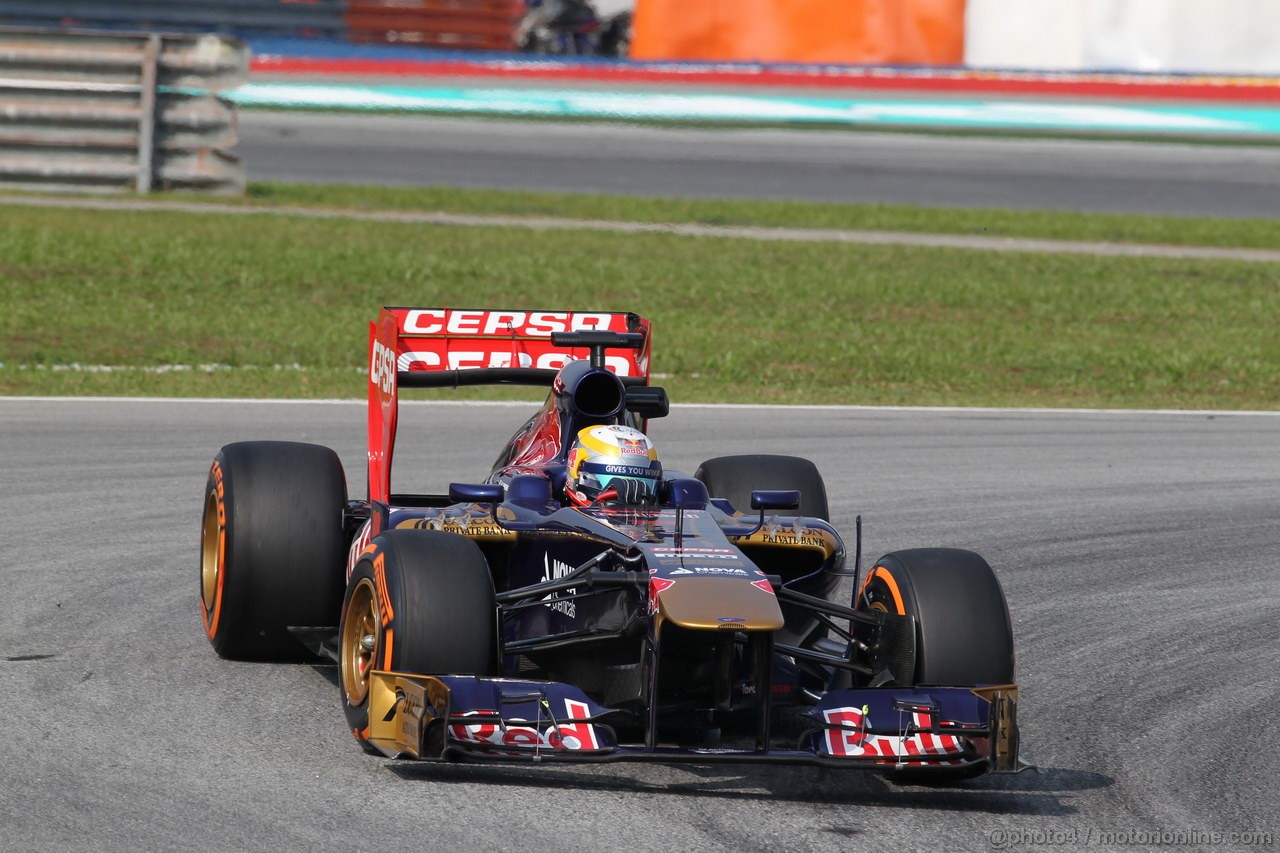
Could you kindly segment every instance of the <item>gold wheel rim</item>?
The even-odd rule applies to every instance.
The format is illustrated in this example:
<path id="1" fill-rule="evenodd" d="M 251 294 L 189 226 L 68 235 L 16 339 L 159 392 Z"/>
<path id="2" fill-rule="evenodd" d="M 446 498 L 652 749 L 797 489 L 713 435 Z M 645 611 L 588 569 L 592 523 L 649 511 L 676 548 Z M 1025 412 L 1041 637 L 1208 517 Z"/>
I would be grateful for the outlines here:
<path id="1" fill-rule="evenodd" d="M 220 527 L 218 517 L 218 505 L 216 492 L 211 489 L 205 506 L 202 529 L 201 568 L 201 593 L 203 605 L 208 614 L 215 608 L 219 577 L 222 570 L 220 548 Z"/>
<path id="2" fill-rule="evenodd" d="M 360 705 L 365 701 L 369 690 L 369 676 L 382 643 L 376 592 L 373 584 L 367 577 L 358 582 L 352 593 L 343 627 L 341 642 L 341 662 L 343 685 L 348 701 L 351 705 Z M 373 638 L 371 646 L 367 640 L 369 637 Z"/>

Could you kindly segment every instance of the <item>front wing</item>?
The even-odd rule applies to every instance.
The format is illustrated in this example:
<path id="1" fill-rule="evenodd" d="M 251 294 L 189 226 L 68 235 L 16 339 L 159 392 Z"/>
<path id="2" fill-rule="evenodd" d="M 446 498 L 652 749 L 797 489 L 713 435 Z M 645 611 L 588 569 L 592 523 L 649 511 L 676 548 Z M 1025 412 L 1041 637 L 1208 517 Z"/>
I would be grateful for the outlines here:
<path id="1" fill-rule="evenodd" d="M 376 671 L 371 674 L 369 742 L 389 758 L 594 762 L 635 761 L 714 763 L 780 763 L 880 769 L 955 770 L 982 765 L 996 772 L 1016 772 L 1029 766 L 1018 759 L 1017 692 L 1016 686 L 848 689 L 833 691 L 807 712 L 812 724 L 794 748 L 775 748 L 770 744 L 754 749 L 645 746 L 620 743 L 609 720 L 620 713 L 597 704 L 579 689 L 566 683 L 466 676 L 432 676 Z"/>

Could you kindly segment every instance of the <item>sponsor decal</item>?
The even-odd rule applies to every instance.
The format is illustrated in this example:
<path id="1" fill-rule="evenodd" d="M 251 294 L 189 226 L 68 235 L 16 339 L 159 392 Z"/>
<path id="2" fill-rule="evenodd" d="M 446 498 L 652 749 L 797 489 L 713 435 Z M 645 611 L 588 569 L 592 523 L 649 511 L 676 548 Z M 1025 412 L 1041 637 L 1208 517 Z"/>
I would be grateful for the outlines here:
<path id="1" fill-rule="evenodd" d="M 371 536 L 372 525 L 372 521 L 367 521 L 363 526 L 359 534 L 355 537 L 349 550 L 346 573 L 346 577 L 348 582 L 354 570 L 355 566 L 368 544 Z"/>
<path id="2" fill-rule="evenodd" d="M 648 467 L 606 464 L 604 466 L 604 473 L 608 474 L 638 477 L 650 477 L 654 476 L 654 472 Z"/>
<path id="3" fill-rule="evenodd" d="M 449 734 L 454 740 L 489 745 L 500 748 L 505 747 L 541 747 L 556 750 L 597 750 L 600 742 L 594 725 L 584 722 L 566 723 L 541 729 L 532 726 L 519 724 L 529 722 L 522 720 L 466 724 L 454 723 L 449 726 Z M 586 720 L 589 716 L 589 707 L 585 703 L 565 699 L 567 719 L 577 721 Z M 476 716 L 497 718 L 497 713 L 489 709 L 466 712 L 461 717 Z"/>
<path id="4" fill-rule="evenodd" d="M 692 557 L 698 560 L 719 560 L 740 561 L 739 556 L 732 554 L 721 554 L 699 553 L 694 552 L 654 551 L 654 556 L 660 559 L 678 560 L 683 557 Z"/>
<path id="5" fill-rule="evenodd" d="M 717 621 L 721 623 L 741 623 L 746 621 L 746 619 L 742 617 L 718 617 Z"/>
<path id="6" fill-rule="evenodd" d="M 620 451 L 624 454 L 631 455 L 638 454 L 648 456 L 646 442 L 640 439 L 622 439 L 619 444 Z"/>
<path id="7" fill-rule="evenodd" d="M 616 519 L 623 523 L 631 523 L 638 524 L 643 522 L 660 520 L 662 516 L 662 510 L 652 510 L 623 507 L 606 506 L 604 507 L 593 507 L 593 514 L 598 514 L 612 520 Z M 687 512 L 686 517 L 693 514 Z"/>
<path id="8" fill-rule="evenodd" d="M 382 393 L 387 394 L 391 393 L 396 371 L 396 360 L 394 350 L 375 340 L 372 354 L 370 372 L 370 382 L 379 387 Z"/>
<path id="9" fill-rule="evenodd" d="M 418 518 L 412 518 L 397 522 L 394 526 L 398 529 L 420 529 L 437 530 L 464 535 L 474 538 L 514 538 L 515 534 L 494 523 L 489 514 L 466 514 L 446 517 L 438 513 Z"/>
<path id="10" fill-rule="evenodd" d="M 627 315 L 620 313 L 430 309 L 395 309 L 399 336 L 393 346 L 397 357 L 387 366 L 383 352 L 377 353 L 383 366 L 371 369 L 371 376 L 381 377 L 393 369 L 404 371 L 462 370 L 481 368 L 537 368 L 557 371 L 586 349 L 581 347 L 563 348 L 553 345 L 550 339 L 553 333 L 596 330 L 629 331 Z M 643 374 L 647 367 L 647 360 L 642 353 L 631 355 L 614 354 L 605 356 L 605 366 L 622 376 Z"/>
<path id="11" fill-rule="evenodd" d="M 657 612 L 658 606 L 658 597 L 661 592 L 674 585 L 675 581 L 668 579 L 656 577 L 651 577 L 649 591 L 648 613 L 651 615 Z"/>
<path id="12" fill-rule="evenodd" d="M 581 510 L 610 526 L 623 530 L 634 539 L 651 538 L 660 538 L 654 532 L 655 528 L 660 534 L 661 528 L 654 523 L 673 519 L 669 516 L 664 516 L 662 511 L 639 509 L 631 507 L 609 505 L 604 506 L 595 505 Z M 636 528 L 628 531 L 627 528 Z"/>
<path id="13" fill-rule="evenodd" d="M 911 724 L 898 736 L 873 735 L 868 733 L 871 722 L 866 705 L 861 708 L 848 707 L 824 710 L 823 716 L 826 723 L 833 728 L 824 729 L 825 750 L 828 755 L 839 757 L 870 757 L 907 758 L 925 755 L 954 755 L 963 753 L 965 748 L 960 738 L 954 735 L 936 734 L 921 729 L 934 729 L 935 716 L 930 713 L 921 712 L 911 713 Z"/>
<path id="14" fill-rule="evenodd" d="M 690 567 L 693 572 L 706 575 L 731 576 L 746 576 L 750 574 L 745 569 L 722 566 L 697 566 Z"/>
<path id="15" fill-rule="evenodd" d="M 225 497 L 224 477 L 221 466 L 219 461 L 215 459 L 212 465 L 211 472 L 216 484 L 216 490 L 219 506 L 218 520 L 220 525 L 225 522 L 225 515 L 222 509 L 221 504 Z"/>
<path id="16" fill-rule="evenodd" d="M 660 547 L 652 549 L 654 554 L 660 556 L 679 556 L 687 554 L 698 555 L 700 559 L 705 555 L 715 554 L 726 555 L 731 559 L 738 559 L 736 552 L 728 548 L 684 547 Z"/>
<path id="17" fill-rule="evenodd" d="M 688 751 L 695 754 L 714 755 L 747 754 L 748 750 L 721 747 L 708 747 L 704 748 L 693 748 Z"/>
<path id="18" fill-rule="evenodd" d="M 542 582 L 561 579 L 569 575 L 575 568 L 557 559 L 551 558 L 547 552 L 544 556 L 544 571 Z M 557 593 L 550 593 L 542 598 L 545 606 L 570 618 L 576 618 L 576 603 L 571 600 L 557 600 Z M 568 596 L 576 593 L 576 587 L 564 591 Z"/>
<path id="19" fill-rule="evenodd" d="M 398 711 L 399 730 L 397 734 L 397 742 L 403 744 L 410 744 L 414 746 L 415 750 L 420 748 L 420 727 L 427 707 L 422 702 L 418 701 L 419 697 L 408 692 L 398 691 L 398 699 L 401 704 Z"/>
<path id="20" fill-rule="evenodd" d="M 683 568 L 678 568 L 668 573 L 671 575 L 690 575 L 694 573 L 691 570 Z"/>
<path id="21" fill-rule="evenodd" d="M 796 545 L 825 548 L 827 543 L 824 538 L 814 535 L 796 535 L 792 533 L 781 533 L 773 535 L 761 534 L 760 541 L 767 544 Z"/>
<path id="22" fill-rule="evenodd" d="M 536 337 L 549 338 L 553 332 L 595 330 L 609 330 L 613 315 L 606 313 L 538 312 L 433 309 L 415 309 L 407 312 L 403 322 L 403 333 L 409 335 L 433 335 L 437 334 Z M 616 331 L 626 331 L 621 325 Z"/>
<path id="23" fill-rule="evenodd" d="M 385 571 L 385 559 L 383 553 L 378 553 L 373 560 L 373 570 L 380 614 L 381 627 L 386 628 L 394 618 L 394 614 L 390 600 Z"/>
<path id="24" fill-rule="evenodd" d="M 502 368 L 513 367 L 558 370 L 573 359 L 569 354 L 562 352 L 547 352 L 534 355 L 524 352 L 513 353 L 509 348 L 501 351 L 479 350 L 451 350 L 446 354 L 425 350 L 407 351 L 399 356 L 395 366 L 401 371 L 460 370 L 479 368 Z M 624 357 L 607 357 L 604 364 L 620 376 L 631 376 L 631 363 Z"/>
<path id="25" fill-rule="evenodd" d="M 749 537 L 749 541 L 755 541 L 764 544 L 811 547 L 820 548 L 829 552 L 834 548 L 825 531 L 804 526 L 801 519 L 797 518 L 792 524 L 784 525 L 778 523 L 777 518 L 773 516 L 760 532 Z"/>

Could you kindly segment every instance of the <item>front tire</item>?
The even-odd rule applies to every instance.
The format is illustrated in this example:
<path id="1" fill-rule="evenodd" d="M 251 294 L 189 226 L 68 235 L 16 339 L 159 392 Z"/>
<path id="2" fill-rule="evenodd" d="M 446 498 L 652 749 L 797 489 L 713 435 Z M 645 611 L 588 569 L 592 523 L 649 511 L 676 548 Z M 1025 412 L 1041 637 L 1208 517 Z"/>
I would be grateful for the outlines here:
<path id="1" fill-rule="evenodd" d="M 1000 584 L 989 564 L 977 553 L 955 549 L 932 548 L 900 551 L 883 556 L 868 573 L 859 593 L 858 608 L 915 616 L 917 623 L 917 656 L 914 680 L 915 685 L 958 686 L 1013 683 L 1014 677 L 1014 647 L 1008 607 Z"/>
<path id="2" fill-rule="evenodd" d="M 357 741 L 369 752 L 375 752 L 368 742 L 369 677 L 373 669 L 427 675 L 488 675 L 497 672 L 496 602 L 491 574 L 482 552 L 471 539 L 455 534 L 424 530 L 389 530 L 372 539 L 371 549 L 360 558 L 347 585 L 340 627 L 340 687 L 345 717 Z"/>
<path id="3" fill-rule="evenodd" d="M 1014 683 L 1015 665 L 1011 620 L 1003 590 L 991 567 L 980 555 L 966 550 L 932 548 L 900 551 L 883 556 L 869 572 L 860 589 L 856 608 L 916 617 L 916 663 L 913 682 L 916 686 L 971 686 Z M 948 783 L 978 776 L 988 769 L 984 763 L 961 769 L 924 768 L 887 771 L 886 775 L 897 782 L 911 784 Z"/>
<path id="4" fill-rule="evenodd" d="M 341 607 L 346 553 L 342 516 L 348 496 L 341 461 L 330 448 L 294 442 L 240 442 L 223 447 L 212 464 L 205 489 L 201 552 L 201 602 L 205 634 L 219 655 L 226 658 L 280 661 L 308 660 L 312 656 L 288 633 L 288 626 L 320 627 L 333 625 Z"/>

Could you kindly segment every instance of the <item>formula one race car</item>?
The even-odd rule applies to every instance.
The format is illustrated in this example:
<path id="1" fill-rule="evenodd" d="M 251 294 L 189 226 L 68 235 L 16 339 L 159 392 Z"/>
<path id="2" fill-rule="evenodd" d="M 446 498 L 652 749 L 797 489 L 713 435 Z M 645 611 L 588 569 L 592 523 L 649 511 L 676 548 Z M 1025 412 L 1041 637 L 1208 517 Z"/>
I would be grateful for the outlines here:
<path id="1" fill-rule="evenodd" d="M 1010 615 L 999 582 L 986 562 L 973 552 L 936 548 L 895 551 L 860 573 L 861 521 L 850 567 L 845 542 L 830 524 L 824 483 L 811 461 L 783 455 L 724 456 L 705 461 L 692 476 L 664 468 L 645 432 L 648 420 L 669 414 L 666 392 L 649 384 L 650 323 L 634 314 L 385 308 L 369 330 L 368 499 L 349 502 L 341 463 L 327 447 L 286 442 L 243 442 L 222 447 L 211 466 L 204 505 L 201 571 L 203 626 L 218 654 L 237 659 L 299 660 L 317 654 L 339 662 L 341 702 L 354 737 L 369 753 L 420 759 L 801 763 L 878 769 L 903 777 L 955 778 L 1020 770 Z M 399 390 L 499 383 L 550 386 L 547 400 L 510 440 L 489 472 L 442 495 L 392 493 L 390 484 Z M 842 578 L 854 579 L 850 603 L 831 601 Z M 794 722 L 784 744 L 783 716 Z"/>

